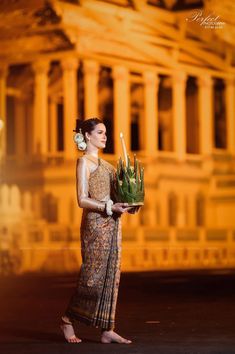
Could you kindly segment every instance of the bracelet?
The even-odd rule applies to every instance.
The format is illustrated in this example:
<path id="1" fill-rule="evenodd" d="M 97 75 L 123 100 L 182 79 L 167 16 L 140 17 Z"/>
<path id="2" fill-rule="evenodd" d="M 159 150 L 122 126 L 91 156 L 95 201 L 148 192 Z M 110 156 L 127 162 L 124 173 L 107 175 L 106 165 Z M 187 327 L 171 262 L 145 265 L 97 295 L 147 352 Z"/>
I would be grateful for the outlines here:
<path id="1" fill-rule="evenodd" d="M 103 205 L 98 205 L 97 207 L 99 212 L 100 211 L 105 211 L 106 207 L 104 203 Z"/>
<path id="2" fill-rule="evenodd" d="M 107 215 L 111 216 L 113 213 L 111 208 L 114 203 L 113 202 L 110 198 L 105 204 L 105 207 Z"/>

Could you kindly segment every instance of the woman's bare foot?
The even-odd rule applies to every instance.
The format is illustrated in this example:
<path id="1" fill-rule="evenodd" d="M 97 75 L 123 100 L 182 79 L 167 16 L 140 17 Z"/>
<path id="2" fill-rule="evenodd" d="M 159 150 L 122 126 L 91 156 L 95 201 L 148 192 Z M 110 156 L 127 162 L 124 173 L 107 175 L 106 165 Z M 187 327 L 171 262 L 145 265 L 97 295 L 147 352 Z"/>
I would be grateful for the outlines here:
<path id="1" fill-rule="evenodd" d="M 108 330 L 110 331 L 103 331 L 101 337 L 101 342 L 106 344 L 109 343 L 113 342 L 118 343 L 123 343 L 128 344 L 132 343 L 132 341 L 124 338 L 122 337 L 112 330 Z"/>
<path id="2" fill-rule="evenodd" d="M 62 317 L 62 325 L 61 323 L 60 327 L 63 332 L 66 339 L 69 343 L 78 343 L 82 341 L 81 339 L 76 336 L 74 331 L 72 323 L 71 323 L 67 317 Z"/>

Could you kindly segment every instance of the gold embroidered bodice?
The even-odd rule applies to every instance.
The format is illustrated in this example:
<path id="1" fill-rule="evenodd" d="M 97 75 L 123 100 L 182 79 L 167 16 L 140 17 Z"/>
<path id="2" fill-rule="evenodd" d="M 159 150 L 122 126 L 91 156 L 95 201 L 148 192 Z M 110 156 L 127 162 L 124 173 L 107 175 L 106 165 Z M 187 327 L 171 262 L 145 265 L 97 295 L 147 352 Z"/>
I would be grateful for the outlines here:
<path id="1" fill-rule="evenodd" d="M 90 155 L 85 154 L 77 160 L 77 195 L 78 203 L 80 207 L 85 208 L 104 211 L 105 209 L 104 201 L 106 201 L 111 198 L 113 182 L 115 177 L 115 168 L 110 164 L 104 160 Z"/>

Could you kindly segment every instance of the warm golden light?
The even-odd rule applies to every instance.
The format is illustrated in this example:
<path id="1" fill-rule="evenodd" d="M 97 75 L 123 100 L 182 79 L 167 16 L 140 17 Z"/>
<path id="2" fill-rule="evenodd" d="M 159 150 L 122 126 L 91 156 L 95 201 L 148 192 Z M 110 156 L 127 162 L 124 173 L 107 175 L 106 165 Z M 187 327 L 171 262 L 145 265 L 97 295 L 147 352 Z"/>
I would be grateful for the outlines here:
<path id="1" fill-rule="evenodd" d="M 9 245 L 12 255 L 17 249 L 22 264 L 16 271 L 20 273 L 34 270 L 75 271 L 81 263 L 79 231 L 83 211 L 77 205 L 75 169 L 76 161 L 80 154 L 73 140 L 73 131 L 76 118 L 99 117 L 107 128 L 107 144 L 99 157 L 112 164 L 122 156 L 125 165 L 136 153 L 145 168 L 145 205 L 134 215 L 127 214 L 122 217 L 123 233 L 123 251 L 122 266 L 124 271 L 229 267 L 235 267 L 235 180 L 234 176 L 235 142 L 235 121 L 234 36 L 227 37 L 227 30 L 235 26 L 226 16 L 232 16 L 227 0 L 214 9 L 217 17 L 223 5 L 226 25 L 218 30 L 210 29 L 196 21 L 187 21 L 188 12 L 171 10 L 175 1 L 161 1 L 167 6 L 159 8 L 156 1 L 134 1 L 135 6 L 131 6 L 129 1 L 58 1 L 31 1 L 29 9 L 24 0 L 17 0 L 11 7 L 4 1 L 0 6 L 6 15 L 2 19 L 0 55 L 1 59 L 0 76 L 0 229 L 3 224 L 13 241 Z M 22 20 L 18 23 L 15 19 L 16 11 Z M 47 24 L 48 31 L 42 31 L 43 23 Z M 9 41 L 9 27 L 14 34 Z M 210 1 L 205 0 L 206 8 Z M 28 28 L 25 36 L 25 24 Z"/>
<path id="2" fill-rule="evenodd" d="M 4 126 L 4 122 L 1 118 L 0 120 L 0 132 L 3 128 Z"/>

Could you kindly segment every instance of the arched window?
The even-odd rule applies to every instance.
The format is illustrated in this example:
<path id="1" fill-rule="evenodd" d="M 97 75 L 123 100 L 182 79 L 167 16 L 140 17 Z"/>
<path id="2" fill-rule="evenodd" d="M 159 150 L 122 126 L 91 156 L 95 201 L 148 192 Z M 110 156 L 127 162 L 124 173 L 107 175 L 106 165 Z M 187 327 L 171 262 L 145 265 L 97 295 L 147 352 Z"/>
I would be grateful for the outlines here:
<path id="1" fill-rule="evenodd" d="M 200 192 L 196 197 L 195 203 L 196 205 L 195 212 L 196 210 L 196 218 L 195 216 L 196 222 L 196 226 L 204 226 L 205 224 L 205 198 Z"/>
<path id="2" fill-rule="evenodd" d="M 42 217 L 48 221 L 49 222 L 53 223 L 58 221 L 58 203 L 57 198 L 50 193 L 48 193 L 42 197 Z"/>
<path id="3" fill-rule="evenodd" d="M 160 204 L 158 201 L 156 204 L 156 224 L 159 225 L 160 225 L 161 215 L 161 211 Z"/>
<path id="4" fill-rule="evenodd" d="M 170 226 L 176 226 L 177 222 L 177 197 L 175 193 L 173 192 L 171 192 L 168 197 L 168 222 Z"/>

